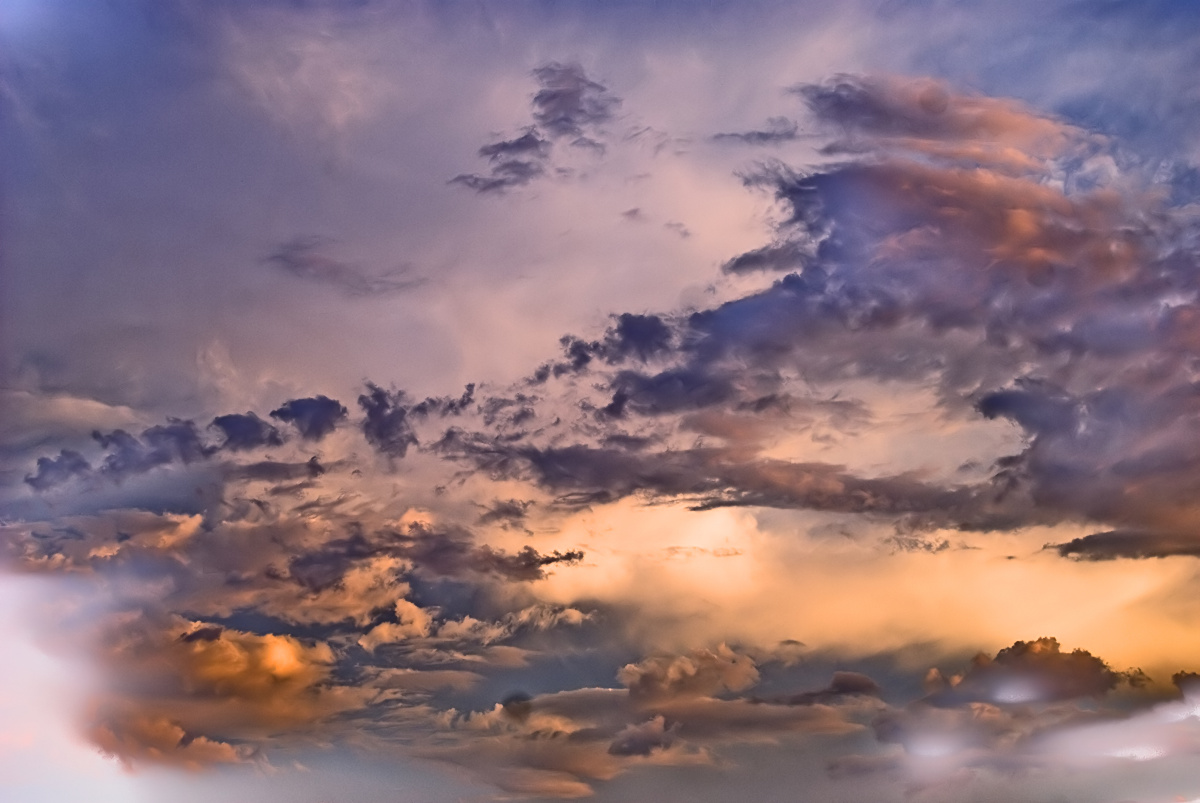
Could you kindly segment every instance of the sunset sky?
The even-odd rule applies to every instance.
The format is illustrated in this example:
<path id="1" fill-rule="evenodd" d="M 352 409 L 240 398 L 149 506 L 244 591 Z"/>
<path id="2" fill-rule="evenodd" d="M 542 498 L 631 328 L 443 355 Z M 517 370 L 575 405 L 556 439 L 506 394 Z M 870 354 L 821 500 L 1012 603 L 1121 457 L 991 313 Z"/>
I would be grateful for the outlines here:
<path id="1" fill-rule="evenodd" d="M 862 803 L 1175 803 L 1200 801 L 1200 49 L 1200 4 L 1149 0 L 500 2 L 368 0 L 4 0 L 0 5 L 0 642 L 0 797 L 6 801 L 383 803 L 536 800 Z"/>

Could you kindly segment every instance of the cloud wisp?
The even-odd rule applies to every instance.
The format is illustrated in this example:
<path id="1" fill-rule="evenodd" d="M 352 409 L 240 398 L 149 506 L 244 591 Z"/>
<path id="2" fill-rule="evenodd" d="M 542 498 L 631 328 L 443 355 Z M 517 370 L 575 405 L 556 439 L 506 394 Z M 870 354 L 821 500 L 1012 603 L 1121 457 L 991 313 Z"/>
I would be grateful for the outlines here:
<path id="1" fill-rule="evenodd" d="M 556 165 L 553 155 L 556 146 L 582 149 L 602 156 L 606 149 L 605 124 L 613 120 L 622 101 L 605 86 L 591 79 L 578 63 L 549 62 L 534 69 L 532 74 L 539 87 L 531 101 L 532 125 L 510 139 L 502 139 L 481 146 L 477 155 L 488 160 L 487 173 L 464 173 L 456 176 L 449 181 L 481 194 L 501 194 L 549 176 L 566 174 L 568 168 Z"/>

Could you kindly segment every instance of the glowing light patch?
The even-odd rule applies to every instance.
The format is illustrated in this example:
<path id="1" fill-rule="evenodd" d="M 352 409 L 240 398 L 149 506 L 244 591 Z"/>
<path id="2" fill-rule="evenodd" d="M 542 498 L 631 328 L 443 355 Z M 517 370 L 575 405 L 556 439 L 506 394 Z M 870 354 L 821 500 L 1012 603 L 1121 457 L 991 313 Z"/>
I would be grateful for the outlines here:
<path id="1" fill-rule="evenodd" d="M 917 757 L 930 759 L 935 758 L 943 758 L 959 752 L 961 746 L 953 740 L 948 738 L 920 738 L 909 742 L 906 746 L 910 755 Z"/>
<path id="2" fill-rule="evenodd" d="M 1106 755 L 1116 758 L 1123 758 L 1138 761 L 1148 761 L 1163 757 L 1166 753 L 1162 748 L 1153 746 L 1138 746 L 1134 747 L 1127 747 L 1109 751 Z"/>
<path id="3" fill-rule="evenodd" d="M 998 687 L 993 694 L 994 702 L 1014 704 L 1033 702 L 1041 699 L 1041 693 L 1034 683 L 1024 680 L 1007 681 Z"/>

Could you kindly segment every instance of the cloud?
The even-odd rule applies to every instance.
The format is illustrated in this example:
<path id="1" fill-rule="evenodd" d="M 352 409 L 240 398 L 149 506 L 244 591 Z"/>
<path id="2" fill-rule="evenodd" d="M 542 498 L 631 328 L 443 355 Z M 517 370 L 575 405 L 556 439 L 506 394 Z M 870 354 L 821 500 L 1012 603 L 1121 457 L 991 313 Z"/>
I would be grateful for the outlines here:
<path id="1" fill-rule="evenodd" d="M 532 74 L 540 88 L 532 98 L 531 111 L 533 124 L 511 139 L 501 139 L 481 147 L 477 155 L 488 160 L 489 165 L 487 173 L 464 173 L 451 178 L 449 183 L 463 186 L 480 194 L 502 194 L 512 189 L 524 186 L 549 175 L 570 173 L 570 169 L 555 165 L 554 144 L 565 142 L 572 147 L 603 155 L 606 149 L 601 126 L 611 120 L 621 101 L 604 86 L 588 78 L 581 65 L 549 62 L 534 69 Z"/>
<path id="2" fill-rule="evenodd" d="M 865 674 L 849 671 L 836 671 L 827 687 L 820 690 L 795 694 L 780 698 L 776 701 L 788 705 L 811 705 L 836 701 L 848 695 L 862 695 L 874 697 L 880 696 L 882 689 L 875 681 Z"/>
<path id="3" fill-rule="evenodd" d="M 803 268 L 809 255 L 800 243 L 784 242 L 779 244 L 773 244 L 749 251 L 731 259 L 721 266 L 724 273 L 741 274 L 761 270 L 786 272 Z"/>
<path id="4" fill-rule="evenodd" d="M 969 669 L 946 687 L 928 697 L 931 704 L 949 707 L 970 702 L 1010 703 L 1049 702 L 1087 697 L 1102 697 L 1117 686 L 1124 676 L 1110 669 L 1102 660 L 1081 649 L 1063 653 L 1056 639 L 1047 637 L 1028 642 L 1018 641 L 1010 647 L 1000 650 L 994 658 L 982 654 L 976 657 Z"/>
<path id="5" fill-rule="evenodd" d="M 538 162 L 516 159 L 511 159 L 492 165 L 489 175 L 471 174 L 461 174 L 451 179 L 450 183 L 460 184 L 481 194 L 492 193 L 501 193 L 510 189 L 526 185 L 545 174 L 545 167 Z"/>
<path id="6" fill-rule="evenodd" d="M 541 87 L 532 100 L 534 120 L 555 137 L 582 137 L 586 130 L 611 120 L 621 100 L 609 93 L 607 87 L 590 79 L 579 64 L 551 62 L 534 69 L 533 73 Z"/>
<path id="7" fill-rule="evenodd" d="M 1191 534 L 1180 534 L 1128 531 L 1110 531 L 1092 534 L 1063 543 L 1048 545 L 1064 557 L 1075 556 L 1085 560 L 1108 560 L 1120 558 L 1157 558 L 1173 556 L 1185 556 L 1200 557 L 1200 544 Z"/>
<path id="8" fill-rule="evenodd" d="M 995 166 L 1032 168 L 1036 159 L 1059 155 L 1089 141 L 1081 130 L 1035 112 L 1013 101 L 963 94 L 934 79 L 838 75 L 822 83 L 797 86 L 792 90 L 802 97 L 818 121 L 834 126 L 851 136 L 865 135 L 938 156 L 974 158 Z"/>
<path id="9" fill-rule="evenodd" d="M 127 476 L 146 472 L 157 467 L 172 463 L 187 464 L 205 460 L 213 454 L 216 448 L 203 443 L 198 429 L 193 421 L 171 418 L 166 425 L 155 425 L 144 430 L 138 438 L 121 429 L 105 433 L 97 431 L 92 434 L 97 443 L 108 451 L 99 469 L 100 474 L 119 482 Z"/>
<path id="10" fill-rule="evenodd" d="M 63 484 L 73 478 L 88 475 L 92 469 L 90 464 L 80 453 L 73 450 L 62 450 L 56 458 L 39 457 L 37 461 L 36 473 L 25 476 L 25 482 L 35 489 L 41 491 Z"/>
<path id="11" fill-rule="evenodd" d="M 574 550 L 543 555 L 528 545 L 515 554 L 504 553 L 487 546 L 474 546 L 466 535 L 434 531 L 415 525 L 398 538 L 397 553 L 411 560 L 422 570 L 439 576 L 458 576 L 470 572 L 496 575 L 512 581 L 528 581 L 543 578 L 546 566 L 576 563 L 584 558 L 582 551 Z"/>
<path id="12" fill-rule="evenodd" d="M 795 140 L 798 136 L 798 126 L 796 122 L 786 117 L 773 117 L 768 120 L 765 129 L 740 132 L 714 134 L 712 140 L 720 142 L 738 142 L 750 145 L 770 145 Z"/>
<path id="13" fill-rule="evenodd" d="M 549 141 L 539 136 L 536 128 L 531 128 L 519 137 L 509 140 L 503 140 L 481 147 L 478 154 L 492 162 L 501 162 L 514 158 L 530 158 L 542 160 L 548 158 L 551 146 Z"/>
<path id="14" fill-rule="evenodd" d="M 509 500 L 495 500 L 479 517 L 479 524 L 499 523 L 505 527 L 523 527 L 526 520 L 527 511 L 534 503 L 530 500 L 507 499 Z"/>
<path id="15" fill-rule="evenodd" d="M 639 725 L 631 725 L 619 732 L 607 749 L 610 754 L 618 756 L 648 756 L 656 749 L 668 749 L 676 739 L 674 729 L 668 729 L 665 724 L 665 718 L 659 715 Z"/>
<path id="16" fill-rule="evenodd" d="M 366 415 L 362 428 L 364 435 L 369 442 L 384 455 L 394 458 L 403 458 L 407 453 L 409 447 L 418 444 L 409 419 L 409 409 L 405 403 L 405 394 L 401 391 L 389 392 L 373 384 L 368 384 L 368 393 L 359 396 L 358 403 Z"/>
<path id="17" fill-rule="evenodd" d="M 216 764 L 245 762 L 253 755 L 252 750 L 189 733 L 177 722 L 162 716 L 111 714 L 92 724 L 87 735 L 103 753 L 119 759 L 128 766 L 143 762 L 178 764 L 194 771 Z"/>
<path id="18" fill-rule="evenodd" d="M 295 399 L 286 402 L 278 408 L 270 412 L 270 416 L 284 422 L 293 424 L 304 440 L 319 441 L 334 430 L 340 421 L 344 420 L 348 414 L 346 407 L 339 402 L 322 395 Z"/>
<path id="19" fill-rule="evenodd" d="M 305 644 L 291 636 L 260 635 L 176 620 L 120 625 L 108 633 L 110 668 L 125 677 L 119 691 L 99 701 L 88 734 L 101 749 L 129 764 L 159 763 L 198 767 L 206 764 L 239 762 L 249 760 L 257 751 L 245 742 L 282 728 L 304 728 L 348 706 L 359 695 L 332 690 L 325 685 L 333 655 L 326 644 Z"/>
<path id="20" fill-rule="evenodd" d="M 357 265 L 340 260 L 329 253 L 329 248 L 335 241 L 326 237 L 314 235 L 296 238 L 281 244 L 264 261 L 295 277 L 335 287 L 347 296 L 356 298 L 386 296 L 407 291 L 423 283 L 423 279 L 411 276 L 408 267 L 381 273 L 372 273 Z"/>
<path id="21" fill-rule="evenodd" d="M 280 446 L 283 442 L 282 437 L 277 429 L 264 421 L 251 411 L 244 414 L 227 414 L 214 418 L 211 425 L 221 431 L 226 436 L 221 448 L 234 451 L 260 448 L 266 446 Z"/>
<path id="22" fill-rule="evenodd" d="M 97 746 L 130 762 L 188 766 L 256 760 L 277 748 L 355 739 L 463 764 L 508 793 L 579 796 L 635 767 L 727 766 L 741 745 L 817 743 L 819 750 L 879 749 L 875 756 L 835 756 L 830 771 L 845 781 L 875 768 L 919 781 L 915 761 L 946 758 L 951 771 L 1057 767 L 1036 753 L 1058 733 L 1092 733 L 1154 710 L 1166 692 L 1082 649 L 1067 652 L 1048 636 L 981 655 L 957 674 L 929 673 L 930 691 L 913 701 L 912 654 L 881 672 L 878 644 L 853 644 L 855 607 L 837 587 L 864 588 L 880 566 L 935 567 L 942 576 L 1006 554 L 1037 578 L 1106 567 L 1061 559 L 1190 555 L 1199 517 L 1192 353 L 1196 344 L 1194 218 L 1106 140 L 1016 102 L 958 92 L 934 79 L 842 76 L 796 89 L 817 128 L 838 137 L 815 166 L 762 161 L 741 171 L 744 186 L 775 204 L 776 223 L 760 245 L 723 262 L 720 282 L 684 310 L 616 312 L 584 334 L 563 336 L 558 354 L 512 385 L 481 383 L 424 399 L 368 381 L 352 428 L 348 408 L 326 395 L 291 398 L 264 417 L 253 410 L 144 427 L 107 422 L 89 447 L 57 441 L 13 480 L 42 516 L 4 525 L 11 565 L 91 587 L 89 653 L 102 675 L 90 731 Z M 478 149 L 487 169 L 451 180 L 480 192 L 502 192 L 557 173 L 573 154 L 590 159 L 622 103 L 575 64 L 537 67 L 530 125 Z M 410 284 L 331 257 L 328 239 L 299 238 L 268 258 L 276 268 L 359 295 L 397 292 Z M 887 613 L 897 642 L 931 631 L 919 655 L 967 650 L 952 611 Z M 809 653 L 786 667 L 738 633 L 811 639 L 806 629 L 843 650 L 834 670 Z M 840 566 L 822 610 L 782 624 L 798 576 L 814 577 L 812 566 Z M 741 588 L 764 624 L 723 621 L 726 586 Z M 798 123 L 721 138 L 763 144 L 797 137 Z M 616 512 L 633 510 L 645 521 L 664 510 L 667 536 L 627 527 Z M 627 597 L 612 601 L 570 577 L 591 570 Z M 709 526 L 716 508 L 737 506 L 745 529 Z M 1127 611 L 1107 601 L 1093 613 L 1042 611 L 1055 622 Z M 685 600 L 670 580 L 676 570 L 704 593 Z M 1051 552 L 1018 551 L 1043 533 L 1052 531 Z M 892 599 L 886 578 L 863 599 Z M 947 547 L 979 533 L 970 550 Z M 651 644 L 666 631 L 677 644 Z"/>
<path id="23" fill-rule="evenodd" d="M 759 675 L 753 659 L 735 652 L 724 644 L 713 650 L 699 650 L 684 656 L 665 656 L 650 658 L 638 664 L 626 665 L 617 676 L 634 697 L 652 699 L 685 696 L 709 696 L 720 691 L 741 691 L 757 682 Z"/>

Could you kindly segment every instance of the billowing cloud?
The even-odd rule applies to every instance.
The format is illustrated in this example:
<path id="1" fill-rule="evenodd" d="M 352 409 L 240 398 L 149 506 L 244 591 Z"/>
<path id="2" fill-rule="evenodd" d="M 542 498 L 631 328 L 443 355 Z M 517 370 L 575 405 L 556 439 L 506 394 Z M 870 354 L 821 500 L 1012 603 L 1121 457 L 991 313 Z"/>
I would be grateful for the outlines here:
<path id="1" fill-rule="evenodd" d="M 252 412 L 244 414 L 228 414 L 215 417 L 211 426 L 220 430 L 225 437 L 222 449 L 239 450 L 252 449 L 267 446 L 278 446 L 283 444 L 282 437 L 278 430 Z"/>
<path id="2" fill-rule="evenodd" d="M 62 159 L 42 193 L 20 191 L 13 257 L 53 276 L 53 293 L 26 266 L 13 285 L 36 301 L 77 294 L 96 309 L 77 326 L 65 311 L 40 339 L 26 337 L 3 367 L 13 418 L 0 424 L 0 526 L 5 570 L 37 576 L 55 599 L 35 613 L 49 648 L 81 668 L 79 718 L 90 744 L 133 769 L 253 764 L 278 772 L 349 747 L 386 764 L 416 758 L 457 765 L 498 795 L 622 800 L 679 795 L 702 800 L 800 787 L 815 800 L 1167 799 L 1200 791 L 1175 775 L 1199 746 L 1188 630 L 1200 523 L 1196 388 L 1196 195 L 1187 148 L 1167 158 L 1078 111 L 1078 103 L 1028 89 L 1002 98 L 986 69 L 964 90 L 960 81 L 804 65 L 861 28 L 855 6 L 811 21 L 816 31 L 752 86 L 682 32 L 667 50 L 625 60 L 577 32 L 605 27 L 567 24 L 534 47 L 518 11 L 443 12 L 335 2 L 199 10 L 168 4 L 158 26 L 137 65 L 106 54 L 190 111 L 161 129 L 134 103 L 58 77 L 82 103 L 67 144 L 55 92 L 29 95 L 18 77 L 68 58 L 58 49 L 1 72 L 3 97 L 21 101 L 16 186 Z M 52 223 L 57 213 L 84 222 L 102 259 L 92 268 Z M 158 231 L 183 186 L 197 195 L 195 221 Z M 1135 761 L 1158 777 L 1148 790 L 1107 785 Z M 178 353 L 153 349 L 176 324 L 192 338 Z M 627 36 L 663 47 L 652 13 Z M 618 291 L 636 273 L 656 276 L 653 293 Z M 123 259 L 154 263 L 135 279 L 110 272 Z M 271 272 L 360 302 L 272 282 Z M 105 170 L 77 170 L 83 153 L 105 155 Z M 884 37 L 850 50 L 891 52 Z M 737 62 L 769 58 L 739 45 Z M 112 101 L 129 120 L 92 108 Z"/>
<path id="3" fill-rule="evenodd" d="M 340 421 L 349 416 L 346 407 L 339 402 L 322 395 L 313 397 L 293 399 L 286 402 L 278 408 L 270 412 L 271 417 L 284 422 L 293 424 L 303 439 L 318 441 L 333 431 Z"/>

